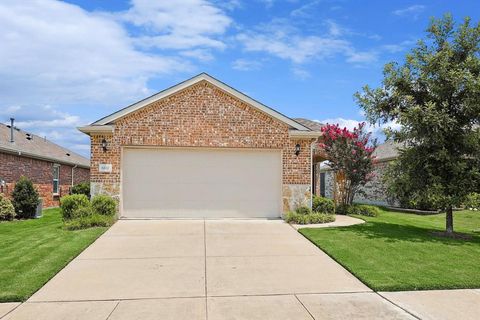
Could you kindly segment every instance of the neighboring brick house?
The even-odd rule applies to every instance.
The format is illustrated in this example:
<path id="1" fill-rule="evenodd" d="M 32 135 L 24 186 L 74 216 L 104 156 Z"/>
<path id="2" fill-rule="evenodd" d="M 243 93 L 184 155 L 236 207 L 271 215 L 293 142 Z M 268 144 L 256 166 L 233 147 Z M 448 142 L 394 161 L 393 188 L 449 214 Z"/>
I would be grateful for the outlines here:
<path id="1" fill-rule="evenodd" d="M 374 171 L 375 175 L 372 181 L 368 182 L 365 186 L 361 188 L 365 193 L 365 195 L 359 194 L 355 194 L 354 202 L 379 205 L 393 205 L 388 200 L 385 190 L 385 186 L 382 181 L 383 175 L 390 161 L 395 160 L 398 156 L 398 144 L 391 141 L 387 141 L 378 146 L 374 153 L 377 161 Z M 323 196 L 330 198 L 333 198 L 334 182 L 334 176 L 333 172 L 327 164 L 320 164 L 319 162 L 317 170 L 318 174 L 319 188 L 315 194 Z"/>
<path id="2" fill-rule="evenodd" d="M 206 74 L 203 73 L 79 129 L 91 136 L 91 194 L 108 194 L 120 198 L 120 216 L 134 218 L 167 217 L 279 217 L 281 213 L 302 205 L 309 205 L 311 200 L 312 172 L 312 142 L 322 134 L 260 103 Z"/>
<path id="3" fill-rule="evenodd" d="M 25 176 L 32 180 L 43 202 L 43 207 L 54 207 L 59 205 L 59 198 L 68 193 L 72 185 L 77 183 L 89 181 L 89 160 L 79 155 L 41 137 L 26 132 L 10 125 L 0 124 L 0 192 L 6 194 L 9 198 L 16 182 L 21 176 Z"/>

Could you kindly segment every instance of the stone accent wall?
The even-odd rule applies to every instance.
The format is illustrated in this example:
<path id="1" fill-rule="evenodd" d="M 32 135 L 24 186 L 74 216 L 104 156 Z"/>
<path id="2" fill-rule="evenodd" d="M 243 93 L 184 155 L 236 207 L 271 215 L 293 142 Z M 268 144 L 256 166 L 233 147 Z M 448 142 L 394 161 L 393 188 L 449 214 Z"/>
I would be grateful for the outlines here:
<path id="1" fill-rule="evenodd" d="M 375 165 L 375 169 L 374 171 L 375 175 L 374 179 L 366 184 L 362 189 L 365 193 L 365 196 L 358 193 L 355 195 L 354 202 L 369 204 L 380 205 L 392 205 L 387 199 L 385 186 L 382 181 L 383 175 L 387 167 L 389 162 L 388 161 L 384 162 L 380 162 Z M 325 180 L 325 195 L 329 198 L 333 198 L 334 182 L 334 175 L 332 170 L 324 171 L 326 173 Z"/>
<path id="2" fill-rule="evenodd" d="M 283 164 L 283 186 L 298 185 L 310 185 L 311 164 L 310 147 L 311 139 L 289 139 L 288 125 L 252 107 L 205 81 L 202 81 L 175 94 L 153 103 L 116 121 L 113 135 L 91 135 L 91 182 L 93 194 L 103 193 L 115 196 L 120 196 L 121 156 L 122 146 L 204 147 L 229 148 L 262 148 L 282 150 Z M 112 173 L 99 173 L 98 168 L 101 163 L 112 164 Z M 108 141 L 108 149 L 105 153 L 101 147 L 101 142 L 104 138 Z M 301 152 L 297 157 L 294 153 L 296 143 L 301 144 Z"/>
<path id="3" fill-rule="evenodd" d="M 311 186 L 306 184 L 291 184 L 289 185 L 284 185 L 282 195 L 283 193 L 283 211 L 286 212 L 297 208 L 303 206 L 311 207 Z"/>
<path id="4" fill-rule="evenodd" d="M 43 207 L 54 207 L 59 206 L 59 200 L 61 196 L 68 194 L 71 186 L 72 178 L 72 166 L 63 164 L 60 164 L 60 192 L 57 196 L 53 194 L 53 162 L 30 158 L 20 156 L 6 153 L 0 153 L 0 178 L 6 182 L 5 186 L 0 186 L 0 192 L 10 197 L 16 182 L 22 175 L 28 177 L 33 183 L 43 201 Z M 90 169 L 78 168 L 74 168 L 74 184 L 89 181 Z"/>

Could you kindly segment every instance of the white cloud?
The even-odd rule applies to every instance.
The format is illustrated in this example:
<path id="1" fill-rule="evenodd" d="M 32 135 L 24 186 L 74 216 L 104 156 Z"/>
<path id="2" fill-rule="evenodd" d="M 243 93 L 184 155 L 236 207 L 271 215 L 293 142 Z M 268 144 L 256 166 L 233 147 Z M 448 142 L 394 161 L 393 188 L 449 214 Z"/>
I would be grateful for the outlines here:
<path id="1" fill-rule="evenodd" d="M 316 7 L 322 2 L 320 0 L 316 0 L 307 3 L 303 5 L 292 11 L 291 11 L 290 15 L 293 17 L 300 18 L 311 17 L 315 11 Z"/>
<path id="2" fill-rule="evenodd" d="M 261 63 L 260 62 L 256 60 L 252 60 L 244 59 L 240 58 L 242 59 L 236 59 L 232 64 L 232 68 L 236 70 L 245 71 L 256 70 L 260 68 L 261 67 Z"/>
<path id="3" fill-rule="evenodd" d="M 200 61 L 207 62 L 205 61 L 210 61 L 214 59 L 214 57 L 211 51 L 207 49 L 194 49 L 192 50 L 182 51 L 181 50 L 180 55 L 187 57 L 194 58 Z"/>
<path id="4" fill-rule="evenodd" d="M 401 125 L 394 121 L 392 121 L 387 123 L 379 125 L 372 125 L 368 123 L 366 125 L 366 129 L 368 132 L 372 132 L 372 136 L 379 139 L 379 141 L 383 141 L 385 137 L 384 133 L 383 133 L 385 129 L 390 128 L 394 130 L 398 130 Z M 348 130 L 352 130 L 356 127 L 362 122 L 366 122 L 365 120 L 361 121 L 353 119 L 347 119 L 339 117 L 340 118 L 333 118 L 321 120 L 314 120 L 321 123 L 326 124 L 338 124 L 342 128 L 346 127 Z"/>
<path id="5" fill-rule="evenodd" d="M 277 19 L 268 24 L 260 25 L 257 31 L 250 31 L 241 33 L 236 37 L 239 42 L 243 44 L 245 51 L 256 52 L 264 52 L 285 60 L 289 60 L 295 64 L 300 64 L 309 62 L 313 60 L 321 60 L 334 57 L 340 55 L 344 56 L 347 62 L 354 63 L 362 63 L 376 61 L 376 54 L 372 52 L 358 52 L 350 42 L 332 35 L 332 34 L 341 35 L 340 27 L 332 22 L 328 25 L 329 32 L 326 36 L 314 35 L 303 35 L 300 30 L 296 28 L 287 21 Z"/>
<path id="6" fill-rule="evenodd" d="M 393 11 L 393 14 L 399 16 L 408 16 L 416 18 L 420 15 L 419 14 L 423 12 L 426 8 L 426 6 L 417 4 L 415 5 L 411 5 L 411 6 Z"/>
<path id="7" fill-rule="evenodd" d="M 132 8 L 120 15 L 120 19 L 144 28 L 152 33 L 152 35 L 143 37 L 137 40 L 136 43 L 145 46 L 150 46 L 165 49 L 186 49 L 198 47 L 206 47 L 220 49 L 225 48 L 225 44 L 220 40 L 212 37 L 218 35 L 222 35 L 232 23 L 231 18 L 226 15 L 224 11 L 206 0 L 185 0 L 180 4 L 175 1 L 132 0 Z"/>
<path id="8" fill-rule="evenodd" d="M 375 52 L 371 51 L 366 51 L 362 52 L 360 51 L 357 51 L 353 52 L 348 56 L 346 61 L 350 63 L 366 63 L 373 62 L 377 60 L 377 55 Z"/>
<path id="9" fill-rule="evenodd" d="M 2 90 L 0 96 L 2 104 L 64 104 L 101 102 L 102 104 L 117 103 L 145 95 L 149 90 L 146 84 L 150 77 L 175 72 L 189 70 L 189 63 L 172 56 L 151 55 L 137 50 L 132 44 L 132 40 L 120 24 L 100 14 L 90 13 L 74 5 L 50 0 L 34 2 L 5 0 L 0 3 L 0 42 L 2 46 L 0 53 L 0 86 Z"/>
<path id="10" fill-rule="evenodd" d="M 396 53 L 404 51 L 411 47 L 414 43 L 415 45 L 415 41 L 411 40 L 406 40 L 396 44 L 391 44 L 383 45 L 382 48 L 383 49 L 388 52 L 391 53 Z"/>
<path id="11" fill-rule="evenodd" d="M 326 24 L 328 27 L 328 31 L 331 37 L 338 37 L 344 34 L 345 30 L 337 23 L 332 20 L 328 20 L 327 19 Z"/>
<path id="12" fill-rule="evenodd" d="M 292 70 L 293 73 L 296 78 L 301 80 L 305 80 L 311 77 L 311 74 L 306 70 L 302 68 L 296 67 L 292 68 Z"/>

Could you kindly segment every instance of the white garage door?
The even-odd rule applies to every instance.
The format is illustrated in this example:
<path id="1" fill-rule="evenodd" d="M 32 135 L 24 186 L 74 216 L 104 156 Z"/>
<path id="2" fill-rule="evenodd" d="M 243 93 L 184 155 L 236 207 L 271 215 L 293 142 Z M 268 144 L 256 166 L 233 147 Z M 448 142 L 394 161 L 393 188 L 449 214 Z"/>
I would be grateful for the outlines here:
<path id="1" fill-rule="evenodd" d="M 155 148 L 147 149 L 125 148 L 122 161 L 122 216 L 133 218 L 153 218 L 170 217 L 174 218 L 203 217 L 211 218 L 228 217 L 279 217 L 281 212 L 281 154 L 278 150 L 198 149 L 170 148 Z"/>

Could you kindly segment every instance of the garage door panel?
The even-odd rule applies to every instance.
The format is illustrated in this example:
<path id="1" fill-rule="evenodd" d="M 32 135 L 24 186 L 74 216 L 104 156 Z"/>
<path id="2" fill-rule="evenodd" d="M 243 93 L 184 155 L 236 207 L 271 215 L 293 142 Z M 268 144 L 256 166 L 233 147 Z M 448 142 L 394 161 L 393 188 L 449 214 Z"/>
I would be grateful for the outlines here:
<path id="1" fill-rule="evenodd" d="M 126 148 L 123 153 L 122 166 L 122 187 L 123 215 L 129 217 L 279 217 L 281 210 L 281 153 L 277 150 L 196 149 L 173 148 L 169 149 L 133 149 Z"/>

